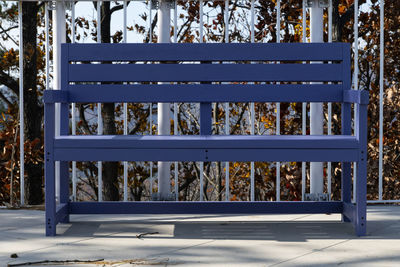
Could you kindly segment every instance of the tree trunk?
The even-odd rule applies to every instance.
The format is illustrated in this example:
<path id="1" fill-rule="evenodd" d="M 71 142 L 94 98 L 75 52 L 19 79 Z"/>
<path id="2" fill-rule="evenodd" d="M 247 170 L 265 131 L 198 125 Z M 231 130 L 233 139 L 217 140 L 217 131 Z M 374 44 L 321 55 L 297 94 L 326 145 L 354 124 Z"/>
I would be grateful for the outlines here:
<path id="1" fill-rule="evenodd" d="M 340 27 L 341 26 L 340 23 L 339 6 L 339 0 L 333 0 L 332 3 L 332 38 L 333 42 L 341 42 L 342 36 L 342 31 Z"/>
<path id="2" fill-rule="evenodd" d="M 43 110 L 38 100 L 37 79 L 37 15 L 39 8 L 37 3 L 33 2 L 23 2 L 22 5 L 23 27 L 23 48 L 24 52 L 23 67 L 23 75 L 24 79 L 23 83 L 24 89 L 24 116 L 25 126 L 24 131 L 26 140 L 31 142 L 37 139 L 41 140 Z M 32 205 L 41 204 L 43 201 L 43 165 L 40 161 L 36 163 L 25 163 L 26 179 L 26 203 Z M 38 142 L 36 147 L 34 149 L 40 150 L 40 144 L 43 142 Z"/>
<path id="3" fill-rule="evenodd" d="M 104 200 L 109 201 L 119 201 L 118 176 L 118 162 L 103 162 L 103 169 L 102 176 L 103 174 L 104 196 Z M 106 135 L 116 135 L 115 116 L 115 107 L 114 103 L 105 103 L 102 108 L 103 126 L 103 133 Z M 102 43 L 109 43 L 111 38 L 110 27 L 111 21 L 111 17 L 110 2 L 106 1 L 107 2 L 102 2 L 101 11 L 101 39 Z"/>

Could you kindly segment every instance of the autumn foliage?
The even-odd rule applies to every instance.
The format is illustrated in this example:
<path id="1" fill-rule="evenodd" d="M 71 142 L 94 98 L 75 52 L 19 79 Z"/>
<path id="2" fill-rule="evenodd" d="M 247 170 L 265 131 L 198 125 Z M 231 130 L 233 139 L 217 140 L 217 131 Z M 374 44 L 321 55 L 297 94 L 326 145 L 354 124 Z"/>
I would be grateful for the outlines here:
<path id="1" fill-rule="evenodd" d="M 400 199 L 400 125 L 399 121 L 400 99 L 399 89 L 400 71 L 400 1 L 386 0 L 385 5 L 385 56 L 384 97 L 383 186 L 383 199 Z M 359 89 L 370 91 L 370 102 L 368 116 L 368 199 L 378 199 L 379 108 L 379 1 L 371 0 L 369 4 L 360 0 L 359 31 Z M 229 199 L 233 201 L 250 200 L 251 162 L 231 162 L 229 166 L 230 184 L 226 184 L 226 164 L 218 162 L 204 164 L 204 187 L 200 188 L 199 178 L 200 174 L 199 164 L 194 162 L 184 163 L 178 163 L 179 200 L 199 200 L 200 189 L 204 194 L 205 200 L 225 200 L 225 188 L 229 186 Z M 13 200 L 19 199 L 19 149 L 17 96 L 11 92 L 3 100 L 5 108 L 0 123 L 0 203 L 10 203 L 10 181 L 13 180 Z M 247 42 L 251 41 L 250 26 L 250 1 L 231 1 L 229 5 L 229 40 L 225 40 L 224 1 L 204 1 L 204 42 Z M 157 166 L 148 162 L 129 162 L 128 167 L 128 181 L 129 199 L 137 201 L 151 199 L 151 193 L 157 190 L 156 179 L 150 181 L 150 174 L 157 178 Z M 303 31 L 309 36 L 310 28 L 302 29 L 302 10 L 301 1 L 282 1 L 281 16 L 281 42 L 301 42 Z M 157 133 L 156 103 L 128 103 L 128 133 L 144 135 Z M 255 42 L 276 42 L 276 1 L 255 1 Z M 178 42 L 199 42 L 199 1 L 178 1 L 179 9 L 177 36 Z M 353 30 L 354 2 L 347 0 L 333 0 L 333 41 L 354 42 Z M 276 200 L 276 163 L 254 162 L 255 200 Z M 301 163 L 284 162 L 280 165 L 281 181 L 281 200 L 302 200 Z M 77 200 L 97 200 L 97 168 L 95 162 L 77 162 Z M 281 134 L 302 134 L 302 103 L 280 103 Z M 198 134 L 199 129 L 198 103 L 178 103 L 177 122 L 179 135 Z M 255 103 L 255 134 L 276 134 L 276 103 Z M 230 134 L 250 134 L 250 105 L 246 103 L 230 104 L 229 112 Z M 77 103 L 77 134 L 97 134 L 97 108 L 95 103 Z M 153 24 L 150 30 L 148 13 L 143 11 L 135 22 L 128 25 L 128 31 L 135 34 L 145 42 L 149 42 L 150 32 L 154 43 L 157 39 L 155 27 L 157 20 L 156 12 L 153 13 Z M 96 39 L 96 21 L 77 16 L 73 24 L 77 33 L 77 42 Z M 38 101 L 41 101 L 41 93 L 44 88 L 44 37 L 42 29 L 38 34 Z M 17 71 L 18 49 L 14 47 L 1 51 L 0 70 Z M 213 134 L 225 133 L 225 103 L 213 103 Z M 42 156 L 42 140 L 37 140 L 25 143 L 25 162 L 42 161 Z M 332 199 L 340 199 L 340 181 L 341 171 L 339 163 L 332 163 Z M 115 129 L 117 134 L 123 134 L 123 104 L 115 104 Z M 333 104 L 332 134 L 340 134 L 340 105 Z M 118 167 L 117 187 L 122 200 L 124 167 L 121 162 Z M 110 34 L 110 42 L 119 43 L 123 38 L 121 29 Z M 325 11 L 325 41 L 328 41 L 328 17 Z M 174 185 L 175 168 L 172 163 L 170 184 Z M 72 24 L 68 21 L 69 42 Z M 14 16 L 16 10 L 4 11 Z M 327 107 L 325 103 L 325 117 L 327 121 Z M 327 178 L 327 164 L 323 178 Z M 39 15 L 39 26 L 44 24 Z M 151 129 L 148 120 L 153 120 Z M 173 135 L 173 120 L 170 128 Z M 309 175 L 307 171 L 307 191 Z M 13 21 L 9 14 L 7 19 Z M 307 13 L 307 24 L 310 19 Z"/>

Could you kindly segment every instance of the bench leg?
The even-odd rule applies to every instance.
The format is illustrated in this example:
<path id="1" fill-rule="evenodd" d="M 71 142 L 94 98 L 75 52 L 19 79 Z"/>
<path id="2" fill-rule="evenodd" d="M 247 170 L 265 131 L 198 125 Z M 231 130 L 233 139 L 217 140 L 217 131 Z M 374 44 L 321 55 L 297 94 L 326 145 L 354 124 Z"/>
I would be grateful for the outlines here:
<path id="1" fill-rule="evenodd" d="M 354 223 L 355 223 L 356 233 L 358 236 L 362 236 L 366 235 L 366 205 L 367 177 L 367 163 L 366 158 L 361 157 L 361 160 L 357 164 L 357 182 L 356 180 L 357 185 L 356 202 L 356 217 Z"/>
<path id="2" fill-rule="evenodd" d="M 46 212 L 45 216 L 46 232 L 46 236 L 56 236 L 56 210 L 55 187 L 55 162 L 50 159 L 46 159 L 45 164 L 45 202 Z"/>
<path id="3" fill-rule="evenodd" d="M 342 186 L 341 190 L 342 200 L 345 203 L 351 203 L 351 163 L 347 162 L 342 162 L 342 171 L 341 182 Z M 349 218 L 343 214 L 342 215 L 342 221 L 345 222 L 350 222 L 354 219 L 353 218 Z"/>
<path id="4" fill-rule="evenodd" d="M 53 152 L 53 144 L 55 133 L 55 105 L 52 103 L 45 103 L 44 113 L 45 117 L 45 129 L 44 133 L 45 137 L 45 188 L 45 222 L 46 236 L 56 236 L 56 209 L 55 186 L 55 164 Z"/>
<path id="5" fill-rule="evenodd" d="M 60 162 L 60 204 L 67 204 L 69 201 L 69 193 L 70 195 L 69 186 L 69 162 L 63 161 L 64 162 Z M 59 221 L 62 223 L 69 223 L 69 214 L 68 214 Z"/>

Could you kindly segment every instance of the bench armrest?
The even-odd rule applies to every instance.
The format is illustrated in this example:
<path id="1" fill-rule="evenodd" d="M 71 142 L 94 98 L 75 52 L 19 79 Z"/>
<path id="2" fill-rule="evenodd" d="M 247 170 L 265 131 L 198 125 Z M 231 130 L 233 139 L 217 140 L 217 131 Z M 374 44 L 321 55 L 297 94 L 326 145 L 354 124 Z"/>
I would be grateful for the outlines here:
<path id="1" fill-rule="evenodd" d="M 359 102 L 362 102 L 357 105 L 355 105 L 356 110 L 355 121 L 355 134 L 360 143 L 361 155 L 361 160 L 366 160 L 367 154 L 367 147 L 368 125 L 368 106 L 365 102 L 361 101 Z M 367 93 L 366 91 L 367 95 L 368 97 L 368 91 Z M 361 92 L 363 91 L 359 91 L 357 92 Z"/>
<path id="2" fill-rule="evenodd" d="M 343 93 L 343 102 L 348 103 L 355 103 L 363 105 L 367 105 L 369 102 L 369 92 L 365 90 L 344 90 Z"/>
<path id="3" fill-rule="evenodd" d="M 43 99 L 44 103 L 48 104 L 55 103 L 68 103 L 68 93 L 67 91 L 57 90 L 45 90 L 44 92 Z"/>

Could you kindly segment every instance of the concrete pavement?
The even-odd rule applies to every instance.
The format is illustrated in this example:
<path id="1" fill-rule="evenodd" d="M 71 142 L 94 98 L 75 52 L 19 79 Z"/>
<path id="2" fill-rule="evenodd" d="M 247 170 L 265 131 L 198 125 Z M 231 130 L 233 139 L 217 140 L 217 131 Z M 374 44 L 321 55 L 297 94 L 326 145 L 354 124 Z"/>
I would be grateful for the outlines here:
<path id="1" fill-rule="evenodd" d="M 368 211 L 368 236 L 357 238 L 350 224 L 340 222 L 340 215 L 264 215 L 260 216 L 176 215 L 71 215 L 71 223 L 58 226 L 57 237 L 44 237 L 44 212 L 35 210 L 14 210 L 0 209 L 0 266 L 27 266 L 26 262 L 50 261 L 35 266 L 54 266 L 56 261 L 87 261 L 102 260 L 96 263 L 59 262 L 57 266 L 190 266 L 400 266 L 400 206 L 369 206 Z M 11 258 L 11 254 L 17 254 L 18 258 Z"/>

